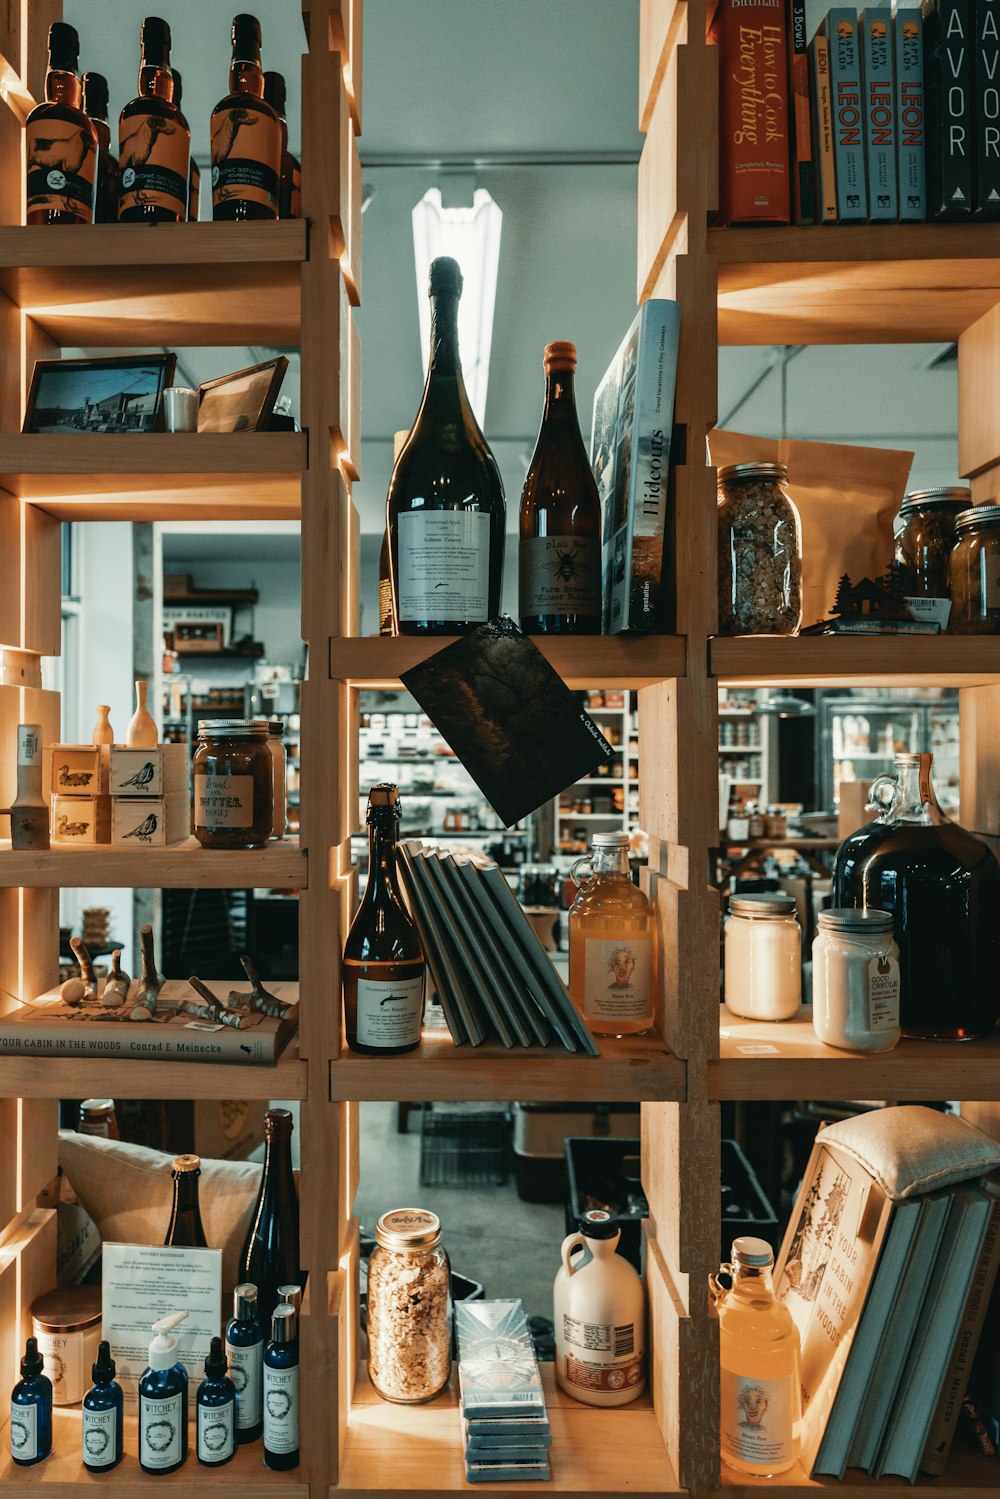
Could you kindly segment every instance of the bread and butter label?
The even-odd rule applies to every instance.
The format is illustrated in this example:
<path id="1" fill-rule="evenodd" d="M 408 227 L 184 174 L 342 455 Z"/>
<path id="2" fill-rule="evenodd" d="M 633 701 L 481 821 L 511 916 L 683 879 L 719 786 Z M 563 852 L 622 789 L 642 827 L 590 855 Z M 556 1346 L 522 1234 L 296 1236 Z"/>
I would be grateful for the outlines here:
<path id="1" fill-rule="evenodd" d="M 222 828 L 243 828 L 253 826 L 254 779 L 252 775 L 215 775 L 208 773 L 201 773 L 194 776 L 194 811 L 196 828 L 211 830 Z"/>

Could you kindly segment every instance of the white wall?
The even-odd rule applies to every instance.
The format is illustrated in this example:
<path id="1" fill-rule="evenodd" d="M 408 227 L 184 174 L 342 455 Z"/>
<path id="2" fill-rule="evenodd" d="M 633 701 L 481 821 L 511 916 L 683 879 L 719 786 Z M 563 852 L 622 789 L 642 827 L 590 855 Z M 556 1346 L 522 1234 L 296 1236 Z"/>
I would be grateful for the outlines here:
<path id="1" fill-rule="evenodd" d="M 198 590 L 257 587 L 261 601 L 252 609 L 238 609 L 234 614 L 234 629 L 237 634 L 253 630 L 254 637 L 265 644 L 267 661 L 294 667 L 302 661 L 304 648 L 300 632 L 300 592 L 299 563 L 293 559 L 240 561 L 240 536 L 234 531 L 232 542 L 233 561 L 202 560 L 196 554 L 183 558 L 175 556 L 172 547 L 164 568 L 167 573 L 190 574 Z M 198 656 L 182 657 L 182 670 L 193 677 L 196 683 L 223 685 L 248 679 L 255 664 L 253 660 L 212 660 L 199 667 Z"/>

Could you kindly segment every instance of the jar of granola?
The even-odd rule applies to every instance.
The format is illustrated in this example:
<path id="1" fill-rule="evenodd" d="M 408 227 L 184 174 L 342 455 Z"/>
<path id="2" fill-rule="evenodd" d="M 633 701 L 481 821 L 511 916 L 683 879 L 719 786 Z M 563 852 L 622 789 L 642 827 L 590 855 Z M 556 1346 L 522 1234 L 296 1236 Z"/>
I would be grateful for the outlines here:
<path id="1" fill-rule="evenodd" d="M 769 634 L 788 635 L 797 633 L 802 619 L 801 582 L 801 531 L 798 513 L 786 490 L 787 467 L 771 461 L 728 465 L 718 472 L 718 537 L 719 635 Z"/>
<path id="2" fill-rule="evenodd" d="M 406 1207 L 382 1215 L 375 1228 L 376 1246 L 369 1260 L 367 1317 L 368 1371 L 373 1387 L 382 1398 L 397 1403 L 422 1403 L 430 1400 L 447 1384 L 451 1367 L 451 1308 L 449 1260 L 442 1243 L 440 1219 L 430 1211 Z"/>

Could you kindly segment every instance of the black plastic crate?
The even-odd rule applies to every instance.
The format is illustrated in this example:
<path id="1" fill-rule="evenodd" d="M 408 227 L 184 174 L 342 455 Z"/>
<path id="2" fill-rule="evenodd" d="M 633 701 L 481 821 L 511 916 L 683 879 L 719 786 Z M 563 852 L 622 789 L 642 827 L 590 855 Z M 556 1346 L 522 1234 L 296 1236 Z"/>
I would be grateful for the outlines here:
<path id="1" fill-rule="evenodd" d="M 564 1143 L 567 1185 L 565 1204 L 566 1232 L 571 1233 L 577 1231 L 579 1215 L 590 1209 L 606 1209 L 617 1219 L 621 1234 L 617 1251 L 641 1272 L 641 1222 L 648 1214 L 648 1207 L 640 1181 L 640 1142 L 638 1138 L 606 1138 L 568 1137 Z"/>
<path id="2" fill-rule="evenodd" d="M 434 1105 L 424 1104 L 421 1120 L 420 1183 L 422 1187 L 461 1185 L 501 1186 L 506 1183 L 510 1168 L 511 1132 L 509 1111 L 505 1109 L 481 1110 L 435 1110 Z"/>
<path id="3" fill-rule="evenodd" d="M 721 1143 L 722 1236 L 720 1260 L 730 1260 L 732 1240 L 742 1235 L 756 1236 L 770 1243 L 776 1254 L 780 1246 L 780 1233 L 778 1219 L 741 1147 L 735 1140 L 723 1139 Z"/>

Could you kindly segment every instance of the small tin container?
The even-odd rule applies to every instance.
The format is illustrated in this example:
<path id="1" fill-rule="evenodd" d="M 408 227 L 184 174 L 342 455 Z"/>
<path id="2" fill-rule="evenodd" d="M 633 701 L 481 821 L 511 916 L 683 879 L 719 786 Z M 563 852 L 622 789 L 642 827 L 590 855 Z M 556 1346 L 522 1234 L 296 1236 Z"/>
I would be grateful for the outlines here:
<path id="1" fill-rule="evenodd" d="M 33 1333 L 44 1359 L 44 1372 L 52 1383 L 53 1404 L 57 1406 L 80 1405 L 90 1384 L 91 1368 L 97 1358 L 101 1334 L 101 1290 L 99 1286 L 73 1286 L 52 1291 L 37 1299 L 31 1306 Z"/>

